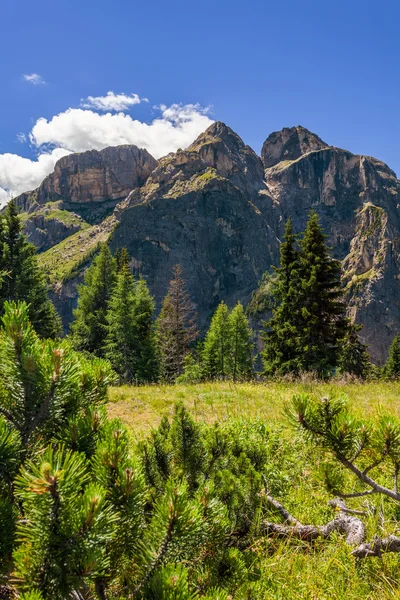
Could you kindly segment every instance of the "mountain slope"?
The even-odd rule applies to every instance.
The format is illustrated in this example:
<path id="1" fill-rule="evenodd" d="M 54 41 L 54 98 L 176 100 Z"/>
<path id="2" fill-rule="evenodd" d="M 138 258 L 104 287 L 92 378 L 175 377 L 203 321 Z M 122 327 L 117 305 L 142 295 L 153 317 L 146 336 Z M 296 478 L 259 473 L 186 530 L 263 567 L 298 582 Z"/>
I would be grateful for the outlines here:
<path id="1" fill-rule="evenodd" d="M 112 250 L 126 245 L 131 255 L 133 271 L 145 276 L 159 305 L 165 293 L 174 265 L 180 262 L 191 294 L 197 305 L 200 326 L 204 327 L 218 302 L 248 301 L 263 273 L 279 261 L 279 244 L 287 217 L 292 217 L 295 230 L 302 231 L 312 208 L 319 214 L 334 256 L 343 261 L 343 275 L 351 318 L 364 325 L 363 335 L 375 360 L 381 361 L 396 330 L 400 329 L 400 254 L 400 182 L 388 166 L 376 159 L 329 146 L 315 134 L 299 126 L 272 133 L 264 142 L 261 158 L 222 122 L 212 124 L 187 150 L 172 153 L 157 161 L 145 151 L 130 145 L 63 157 L 38 189 L 16 199 L 22 209 L 26 232 L 43 253 L 42 261 L 54 283 L 57 305 L 61 307 L 65 326 L 69 323 L 76 300 L 75 288 L 99 241 L 109 240 Z"/>

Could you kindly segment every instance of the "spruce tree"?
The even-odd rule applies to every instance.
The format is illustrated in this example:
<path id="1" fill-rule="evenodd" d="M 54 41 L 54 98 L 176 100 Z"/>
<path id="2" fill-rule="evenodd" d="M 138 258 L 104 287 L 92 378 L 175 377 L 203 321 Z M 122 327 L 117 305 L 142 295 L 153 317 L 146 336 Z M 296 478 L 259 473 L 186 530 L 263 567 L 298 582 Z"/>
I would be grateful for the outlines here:
<path id="1" fill-rule="evenodd" d="M 299 333 L 301 321 L 299 258 L 299 253 L 296 247 L 296 239 L 291 220 L 287 220 L 283 241 L 280 247 L 280 266 L 274 269 L 275 274 L 271 281 L 271 294 L 274 304 L 273 315 L 269 322 L 264 324 L 266 329 L 262 335 L 265 346 L 262 355 L 264 371 L 265 375 L 271 375 L 291 373 L 297 374 L 301 367 L 301 350 L 299 346 Z"/>
<path id="2" fill-rule="evenodd" d="M 136 355 L 138 342 L 137 337 L 137 333 L 136 316 L 134 308 L 135 298 L 135 283 L 133 275 L 131 274 L 128 266 L 124 264 L 118 274 L 116 283 L 113 292 L 109 301 L 109 305 L 106 317 L 106 336 L 103 348 L 104 354 L 110 361 L 113 367 L 124 382 L 130 382 L 134 380 L 135 376 L 135 367 L 137 359 Z"/>
<path id="3" fill-rule="evenodd" d="M 229 311 L 227 305 L 222 301 L 217 308 L 212 318 L 211 323 L 205 338 L 202 353 L 202 358 L 204 377 L 207 379 L 225 378 L 229 373 L 229 361 L 231 350 L 231 342 L 232 338 L 231 331 L 231 323 L 229 317 Z"/>
<path id="4" fill-rule="evenodd" d="M 124 382 L 148 382 L 156 380 L 158 375 L 158 367 L 156 343 L 153 321 L 154 301 L 144 280 L 135 281 L 126 261 L 122 265 L 117 277 L 117 281 L 110 299 L 107 315 L 107 334 L 104 346 L 104 353 Z"/>
<path id="5" fill-rule="evenodd" d="M 107 244 L 103 244 L 99 253 L 85 273 L 84 283 L 78 287 L 78 305 L 74 313 L 75 320 L 71 326 L 72 341 L 76 349 L 87 351 L 101 357 L 107 331 L 107 322 L 106 317 L 109 299 L 115 283 L 116 271 L 116 264 Z"/>
<path id="6" fill-rule="evenodd" d="M 53 338 L 61 335 L 61 320 L 53 304 L 49 299 L 47 285 L 44 274 L 38 265 L 35 247 L 27 241 L 25 236 L 22 232 L 21 220 L 14 202 L 10 201 L 3 215 L 0 216 L 0 314 L 4 309 L 4 302 L 9 301 L 25 301 L 28 305 L 29 317 L 32 324 L 39 335 L 46 338 Z"/>
<path id="7" fill-rule="evenodd" d="M 242 304 L 238 302 L 234 309 L 229 313 L 229 330 L 230 338 L 228 362 L 229 369 L 229 373 L 233 380 L 248 378 L 252 376 L 253 370 L 253 361 L 252 354 L 254 345 L 253 340 L 253 333 L 245 314 Z"/>
<path id="8" fill-rule="evenodd" d="M 168 381 L 173 381 L 183 372 L 185 356 L 189 353 L 191 344 L 195 341 L 198 333 L 196 325 L 196 315 L 193 304 L 188 294 L 180 266 L 176 265 L 173 271 L 173 278 L 170 283 L 161 311 L 157 320 L 157 335 L 160 358 L 161 376 Z"/>
<path id="9" fill-rule="evenodd" d="M 348 326 L 345 336 L 340 343 L 340 350 L 338 364 L 339 372 L 345 374 L 349 374 L 362 379 L 366 379 L 371 373 L 372 367 L 369 355 L 367 351 L 367 346 L 360 341 L 358 334 L 362 327 L 354 324 Z"/>
<path id="10" fill-rule="evenodd" d="M 390 346 L 388 358 L 385 365 L 384 369 L 384 373 L 386 377 L 391 378 L 400 378 L 400 335 L 396 334 Z"/>
<path id="11" fill-rule="evenodd" d="M 301 281 L 300 303 L 301 307 L 301 319 L 298 344 L 299 357 L 302 370 L 314 372 L 323 377 L 329 376 L 337 365 L 340 351 L 340 341 L 346 333 L 348 322 L 345 316 L 345 307 L 340 279 L 340 263 L 330 257 L 323 233 L 316 213 L 312 211 L 300 246 L 300 262 L 299 266 Z"/>
<path id="12" fill-rule="evenodd" d="M 135 288 L 135 292 L 134 311 L 135 315 L 137 344 L 135 370 L 135 378 L 140 382 L 151 382 L 157 380 L 158 376 L 158 356 L 153 318 L 155 307 L 154 299 L 151 295 L 147 285 L 144 279 L 140 278 L 137 282 Z"/>

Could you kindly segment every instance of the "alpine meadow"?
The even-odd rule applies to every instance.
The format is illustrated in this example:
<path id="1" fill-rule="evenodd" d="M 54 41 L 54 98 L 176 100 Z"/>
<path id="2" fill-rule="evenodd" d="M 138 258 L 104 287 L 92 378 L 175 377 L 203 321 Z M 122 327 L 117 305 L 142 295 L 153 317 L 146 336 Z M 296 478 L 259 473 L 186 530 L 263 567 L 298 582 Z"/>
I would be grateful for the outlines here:
<path id="1" fill-rule="evenodd" d="M 0 600 L 395 600 L 400 598 L 400 180 L 389 165 L 398 160 L 398 5 L 386 0 L 374 12 L 362 2 L 313 3 L 235 2 L 170 3 L 38 2 L 6 0 L 1 10 L 5 59 L 0 66 L 2 119 L 0 142 Z M 243 137 L 220 120 L 221 114 Z"/>

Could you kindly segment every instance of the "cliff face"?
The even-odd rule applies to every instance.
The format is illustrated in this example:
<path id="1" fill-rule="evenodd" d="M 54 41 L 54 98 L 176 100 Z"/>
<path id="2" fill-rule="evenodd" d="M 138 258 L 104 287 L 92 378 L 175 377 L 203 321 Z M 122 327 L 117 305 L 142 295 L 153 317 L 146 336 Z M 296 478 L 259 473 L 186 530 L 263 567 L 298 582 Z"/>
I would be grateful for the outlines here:
<path id="1" fill-rule="evenodd" d="M 76 154 L 71 154 L 62 158 L 56 163 L 54 172 L 44 180 L 38 191 L 37 202 L 41 204 L 49 200 L 56 200 L 61 199 L 72 204 L 79 204 L 91 202 L 101 202 L 120 199 L 126 197 L 133 188 L 142 185 L 158 163 L 146 150 L 127 145 L 114 148 L 107 148 L 101 151 L 93 150 Z"/>
<path id="2" fill-rule="evenodd" d="M 119 223 L 114 232 L 111 242 L 112 249 L 126 245 L 130 253 L 134 270 L 143 274 L 149 282 L 152 291 L 159 303 L 165 294 L 175 264 L 181 264 L 191 294 L 197 305 L 200 327 L 205 325 L 212 311 L 222 299 L 233 305 L 237 300 L 247 301 L 264 271 L 278 260 L 278 240 L 270 224 L 280 207 L 275 208 L 263 182 L 261 161 L 229 128 L 217 122 L 188 149 L 163 158 L 142 188 L 134 190 L 115 212 Z M 246 180 L 245 173 L 256 173 L 251 184 Z M 254 191 L 257 187 L 263 188 L 260 194 Z"/>
<path id="3" fill-rule="evenodd" d="M 186 150 L 170 154 L 157 162 L 145 151 L 130 145 L 64 157 L 36 191 L 19 196 L 18 203 L 24 211 L 25 228 L 29 236 L 43 253 L 41 259 L 53 282 L 65 325 L 70 321 L 76 301 L 76 286 L 83 268 L 89 263 L 98 242 L 108 240 L 113 250 L 126 245 L 132 258 L 132 270 L 145 276 L 159 306 L 168 286 L 173 266 L 180 263 L 191 294 L 197 305 L 200 327 L 205 326 L 213 309 L 222 299 L 231 305 L 237 300 L 248 301 L 263 273 L 279 261 L 279 244 L 287 217 L 291 217 L 297 232 L 303 231 L 311 208 L 318 213 L 335 257 L 341 260 L 350 316 L 364 326 L 362 335 L 369 344 L 373 360 L 382 361 L 394 332 L 400 328 L 400 249 L 400 182 L 388 166 L 372 157 L 359 156 L 328 145 L 316 135 L 301 127 L 286 128 L 269 136 L 264 143 L 261 159 L 224 123 L 214 123 Z M 57 266 L 64 255 L 68 260 Z"/>
<path id="4" fill-rule="evenodd" d="M 388 166 L 373 158 L 355 155 L 347 151 L 327 146 L 310 150 L 312 146 L 320 145 L 321 140 L 308 137 L 309 142 L 302 156 L 291 159 L 286 158 L 270 167 L 269 136 L 264 145 L 263 155 L 266 159 L 265 179 L 270 193 L 281 208 L 284 217 L 278 235 L 282 235 L 283 222 L 291 216 L 296 231 L 303 231 L 310 210 L 315 210 L 319 215 L 334 256 L 343 261 L 343 276 L 349 301 L 349 315 L 357 322 L 363 325 L 362 336 L 369 344 L 374 360 L 381 361 L 395 332 L 400 326 L 399 274 L 400 270 L 399 238 L 400 230 L 400 182 Z M 298 128 L 293 128 L 295 157 L 299 148 L 297 142 Z"/>

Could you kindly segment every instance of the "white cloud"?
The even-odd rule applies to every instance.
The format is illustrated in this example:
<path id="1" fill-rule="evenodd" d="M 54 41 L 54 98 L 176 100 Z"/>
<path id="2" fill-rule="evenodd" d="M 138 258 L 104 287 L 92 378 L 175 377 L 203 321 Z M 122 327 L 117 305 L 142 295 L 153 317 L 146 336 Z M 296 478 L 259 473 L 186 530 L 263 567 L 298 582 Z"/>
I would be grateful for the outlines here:
<path id="1" fill-rule="evenodd" d="M 169 107 L 163 105 L 158 108 L 161 114 L 150 123 L 139 121 L 121 112 L 101 114 L 92 110 L 70 108 L 48 120 L 44 118 L 38 119 L 29 135 L 30 143 L 37 147 L 39 154 L 36 160 L 27 159 L 15 154 L 0 154 L 0 205 L 14 196 L 37 187 L 46 176 L 53 171 L 56 161 L 66 154 L 94 149 L 100 150 L 106 147 L 127 144 L 132 144 L 148 150 L 154 157 L 158 158 L 178 149 L 188 147 L 199 134 L 213 122 L 208 115 L 208 110 L 196 104 L 181 105 L 175 103 Z"/>
<path id="2" fill-rule="evenodd" d="M 27 139 L 26 135 L 25 134 L 21 132 L 22 133 L 18 133 L 16 137 L 17 137 L 17 140 L 21 143 L 26 143 Z"/>
<path id="3" fill-rule="evenodd" d="M 160 107 L 161 116 L 153 120 L 150 124 L 134 119 L 129 115 L 121 113 L 114 114 L 108 113 L 102 115 L 90 110 L 76 109 L 71 108 L 49 120 L 42 118 L 37 121 L 32 130 L 30 136 L 31 143 L 40 146 L 47 144 L 51 144 L 68 149 L 72 152 L 79 152 L 91 149 L 99 150 L 112 145 L 133 144 L 146 149 L 154 156 L 158 158 L 181 147 L 185 148 L 203 131 L 212 123 L 206 109 L 202 109 L 199 105 L 183 105 L 174 104 L 168 108 L 164 106 Z"/>
<path id="4" fill-rule="evenodd" d="M 102 111 L 126 111 L 132 106 L 144 102 L 148 102 L 147 98 L 141 98 L 136 94 L 133 93 L 129 95 L 121 93 L 122 94 L 116 94 L 112 91 L 108 91 L 106 96 L 100 96 L 94 97 L 89 95 L 87 99 L 81 99 L 81 106 L 84 108 L 94 109 Z"/>
<path id="5" fill-rule="evenodd" d="M 66 150 L 61 148 L 57 148 L 49 153 L 43 153 L 38 156 L 37 160 L 31 160 L 15 154 L 8 153 L 0 155 L 0 206 L 6 203 L 11 198 L 23 192 L 35 189 L 49 173 L 53 171 L 54 166 L 58 159 L 70 153 Z"/>
<path id="6" fill-rule="evenodd" d="M 24 74 L 23 77 L 24 80 L 34 85 L 44 84 L 46 83 L 42 76 L 37 73 L 33 73 L 31 74 Z"/>

